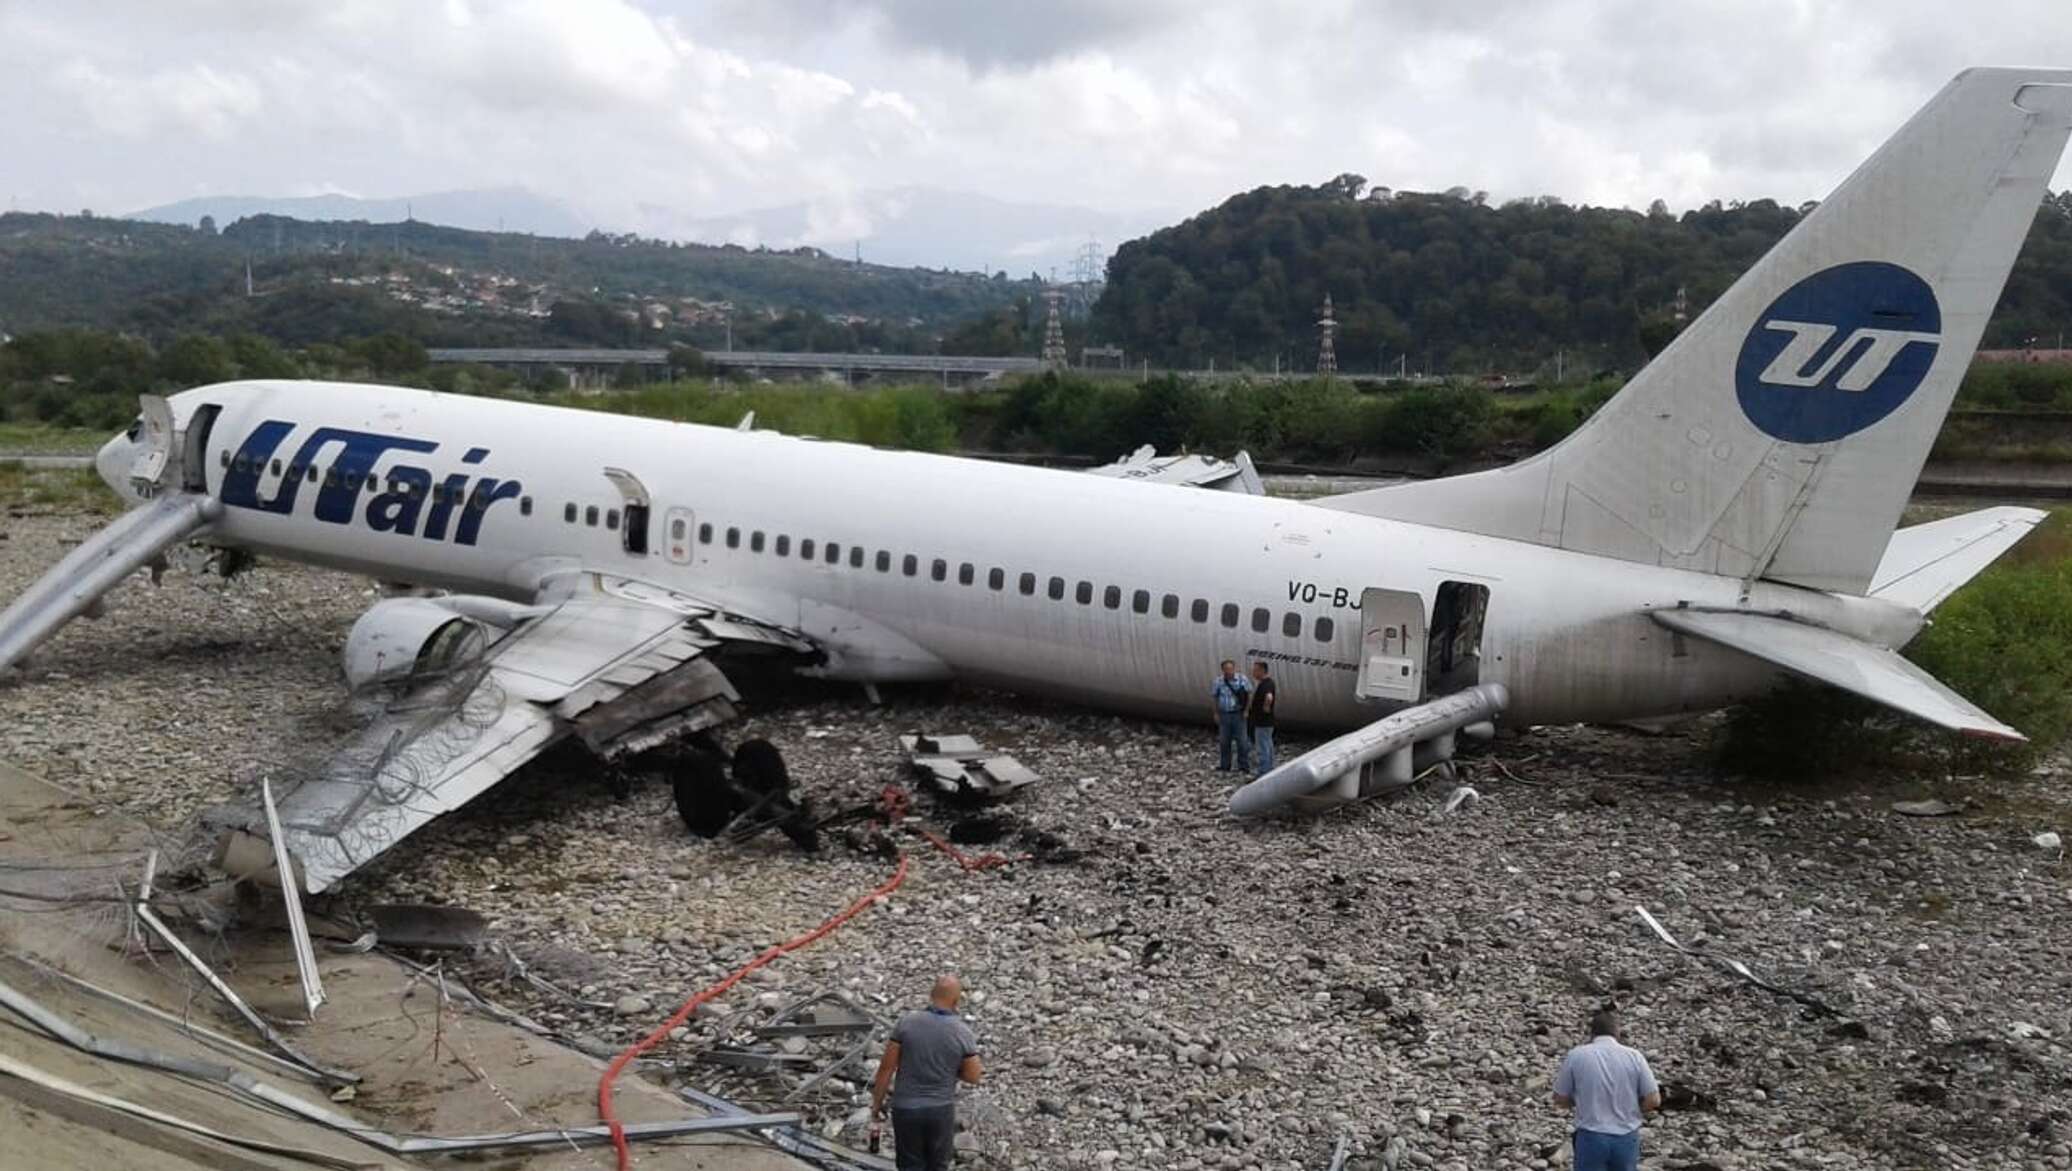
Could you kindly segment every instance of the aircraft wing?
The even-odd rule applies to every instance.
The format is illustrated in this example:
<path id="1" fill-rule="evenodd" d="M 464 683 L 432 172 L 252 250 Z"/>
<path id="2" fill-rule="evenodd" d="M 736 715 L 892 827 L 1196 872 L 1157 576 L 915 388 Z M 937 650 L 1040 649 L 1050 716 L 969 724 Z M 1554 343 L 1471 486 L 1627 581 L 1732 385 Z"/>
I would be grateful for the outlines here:
<path id="1" fill-rule="evenodd" d="M 1868 594 L 1928 613 L 2049 516 L 2043 510 L 2012 506 L 1989 508 L 1897 530 L 1893 534 L 1871 582 Z"/>
<path id="2" fill-rule="evenodd" d="M 326 889 L 439 815 L 465 804 L 566 736 L 578 736 L 598 756 L 611 761 L 733 720 L 739 695 L 709 656 L 725 646 L 810 655 L 814 645 L 798 632 L 762 623 L 672 590 L 631 579 L 582 572 L 555 578 L 540 603 L 477 657 L 452 669 L 381 694 L 371 721 L 313 774 L 292 785 L 278 803 L 285 838 L 310 893 Z M 264 824 L 253 809 L 230 810 L 218 819 L 251 832 Z"/>
<path id="3" fill-rule="evenodd" d="M 1653 620 L 1669 629 L 1717 643 L 1946 728 L 1982 737 L 2020 741 L 2027 737 L 1992 717 L 1895 652 L 1827 629 L 1768 614 L 1682 609 L 1651 610 Z"/>

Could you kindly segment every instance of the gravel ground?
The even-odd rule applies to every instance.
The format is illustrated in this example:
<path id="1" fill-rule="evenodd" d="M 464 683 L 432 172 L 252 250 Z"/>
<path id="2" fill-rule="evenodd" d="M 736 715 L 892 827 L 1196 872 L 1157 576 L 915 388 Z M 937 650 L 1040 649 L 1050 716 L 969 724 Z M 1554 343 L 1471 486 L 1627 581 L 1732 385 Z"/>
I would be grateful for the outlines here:
<path id="1" fill-rule="evenodd" d="M 895 736 L 915 728 L 972 732 L 1046 777 L 1011 806 L 1016 825 L 1053 834 L 1078 858 L 968 873 L 913 836 L 909 878 L 882 906 L 739 988 L 655 1054 L 678 1064 L 794 995 L 841 989 L 885 1014 L 917 1005 L 933 972 L 960 971 L 990 1073 L 963 1111 L 982 1166 L 1323 1167 L 1344 1132 L 1360 1167 L 1542 1168 L 1566 1163 L 1564 1119 L 1546 1103 L 1551 1071 L 1594 1005 L 1615 997 L 1672 1102 L 1646 1130 L 1649 1167 L 2072 1167 L 2071 881 L 2058 856 L 2031 843 L 2037 831 L 2070 829 L 2062 759 L 2027 776 L 1751 785 L 1715 775 L 1706 765 L 1703 727 L 1661 737 L 1579 728 L 1524 730 L 1467 767 L 1481 800 L 1441 816 L 1442 786 L 1312 819 L 1249 825 L 1228 820 L 1210 733 L 971 692 L 894 696 L 881 708 L 845 692 L 808 689 L 766 704 L 734 737 L 768 736 L 823 811 L 865 801 L 902 775 Z M 834 836 L 811 858 L 772 835 L 738 846 L 689 838 L 656 780 L 618 798 L 581 763 L 531 770 L 343 885 L 333 915 L 391 899 L 461 904 L 489 915 L 501 952 L 474 962 L 480 988 L 590 1047 L 614 1048 L 643 1033 L 694 990 L 885 881 L 893 863 Z M 0 694 L 0 754 L 125 810 L 174 826 L 267 763 L 310 758 L 339 734 L 338 646 L 374 590 L 359 579 L 270 564 L 229 583 L 179 572 L 119 591 L 100 622 L 74 624 Z M 99 521 L 87 515 L 9 515 L 0 544 L 0 593 L 10 596 Z M 1711 946 L 1835 1010 L 1832 1017 L 1670 951 L 1637 921 L 1643 903 L 1686 942 Z M 655 1071 L 754 1102 L 784 1097 L 777 1083 L 690 1064 Z M 823 1126 L 853 1125 L 858 1098 L 852 1085 L 808 1099 Z M 1932 794 L 1962 807 L 1948 818 L 1903 818 L 1890 803 Z M 564 993 L 518 978 L 506 952 Z"/>

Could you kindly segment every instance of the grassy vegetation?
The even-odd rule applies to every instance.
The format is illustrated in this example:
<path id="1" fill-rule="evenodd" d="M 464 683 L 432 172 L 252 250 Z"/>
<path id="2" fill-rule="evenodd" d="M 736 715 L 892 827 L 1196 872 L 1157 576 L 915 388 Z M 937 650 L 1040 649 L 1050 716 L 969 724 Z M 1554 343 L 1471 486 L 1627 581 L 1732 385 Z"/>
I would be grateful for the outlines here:
<path id="1" fill-rule="evenodd" d="M 109 437 L 113 430 L 54 426 L 37 423 L 0 423 L 0 456 L 28 454 L 77 455 L 92 455 Z"/>
<path id="2" fill-rule="evenodd" d="M 840 389 L 814 385 L 746 385 L 706 380 L 645 385 L 588 395 L 556 392 L 545 400 L 570 407 L 730 426 L 752 409 L 761 428 L 928 452 L 957 448 L 1048 453 L 1108 460 L 1147 442 L 1164 451 L 1249 452 L 1262 461 L 1346 464 L 1362 457 L 1414 457 L 1443 463 L 1491 455 L 1514 456 L 1547 445 L 1571 431 L 1617 389 L 1611 383 L 1593 383 L 1522 395 L 1495 395 L 1477 386 L 1330 381 L 1201 383 L 1168 376 L 1137 382 L 1045 373 L 991 389 L 946 392 L 930 384 Z"/>
<path id="3" fill-rule="evenodd" d="M 1941 605 L 1927 628 L 1905 649 L 1907 657 L 1964 696 L 2031 738 L 2027 745 L 2006 745 L 1957 737 L 1843 693 L 1808 684 L 1795 684 L 1730 714 L 1715 744 L 1723 768 L 1775 780 L 1848 773 L 1938 770 L 1995 771 L 2022 767 L 2072 738 L 2072 509 L 2060 509 L 2031 535 Z"/>
<path id="4" fill-rule="evenodd" d="M 567 407 L 732 427 L 748 412 L 755 412 L 756 426 L 790 434 L 919 451 L 945 451 L 961 446 L 959 425 L 970 417 L 978 400 L 945 395 L 935 386 L 900 386 L 845 390 L 807 384 L 739 386 L 702 381 L 653 384 L 588 396 L 562 392 L 541 400 Z"/>
<path id="5" fill-rule="evenodd" d="M 0 504 L 12 509 L 35 511 L 88 511 L 111 514 L 121 510 L 121 501 L 91 468 L 54 468 L 30 467 L 18 462 L 0 460 Z"/>

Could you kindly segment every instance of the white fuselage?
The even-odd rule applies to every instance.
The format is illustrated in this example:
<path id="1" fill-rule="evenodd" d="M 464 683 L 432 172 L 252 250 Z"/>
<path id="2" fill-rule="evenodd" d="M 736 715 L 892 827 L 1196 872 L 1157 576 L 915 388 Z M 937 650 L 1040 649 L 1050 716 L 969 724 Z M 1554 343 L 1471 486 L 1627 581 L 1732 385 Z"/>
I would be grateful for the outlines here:
<path id="1" fill-rule="evenodd" d="M 1489 588 L 1479 679 L 1508 687 L 1513 723 L 1636 719 L 1716 708 L 1769 687 L 1775 669 L 1727 649 L 1673 636 L 1646 613 L 1675 604 L 1791 612 L 1891 646 L 1911 635 L 1919 617 L 1886 603 L 1644 565 L 1329 510 L 1297 502 L 749 432 L 379 386 L 280 382 L 209 387 L 175 396 L 175 416 L 190 429 L 204 403 L 220 406 L 203 450 L 207 491 L 226 502 L 209 541 L 398 581 L 528 600 L 537 581 L 557 568 L 579 568 L 654 583 L 804 632 L 828 652 L 819 674 L 864 682 L 957 678 L 1131 712 L 1205 719 L 1219 659 L 1273 661 L 1284 722 L 1339 728 L 1378 718 L 1390 705 L 1355 696 L 1364 588 L 1416 591 L 1429 609 L 1442 581 L 1478 583 Z M 605 469 L 627 472 L 650 498 L 647 552 L 627 550 L 625 492 Z M 100 462 L 112 482 L 128 466 L 118 438 Z M 377 484 L 348 487 L 370 467 Z"/>

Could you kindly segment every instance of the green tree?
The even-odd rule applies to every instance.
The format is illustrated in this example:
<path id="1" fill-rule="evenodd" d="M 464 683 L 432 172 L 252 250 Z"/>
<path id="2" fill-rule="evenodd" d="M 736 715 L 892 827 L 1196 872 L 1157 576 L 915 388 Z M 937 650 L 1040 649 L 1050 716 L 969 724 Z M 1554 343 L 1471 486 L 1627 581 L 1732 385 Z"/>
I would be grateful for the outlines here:
<path id="1" fill-rule="evenodd" d="M 233 380 L 237 375 L 237 369 L 229 347 L 216 338 L 198 334 L 183 334 L 160 354 L 157 369 L 158 377 L 179 387 L 189 387 Z"/>

